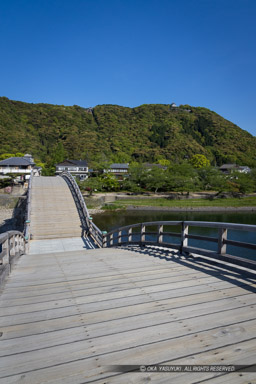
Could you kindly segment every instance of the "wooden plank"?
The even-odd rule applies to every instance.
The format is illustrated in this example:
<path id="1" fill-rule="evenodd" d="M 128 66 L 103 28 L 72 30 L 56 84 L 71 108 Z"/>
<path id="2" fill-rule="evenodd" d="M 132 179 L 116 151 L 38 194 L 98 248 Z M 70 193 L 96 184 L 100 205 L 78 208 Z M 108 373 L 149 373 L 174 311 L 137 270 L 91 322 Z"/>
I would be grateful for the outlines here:
<path id="1" fill-rule="evenodd" d="M 202 279 L 195 279 L 162 284 L 151 286 L 146 286 L 142 288 L 130 288 L 124 290 L 105 292 L 103 296 L 102 293 L 92 293 L 88 295 L 79 297 L 76 298 L 76 305 L 88 304 L 98 302 L 101 306 L 101 302 L 117 299 L 121 299 L 125 296 L 126 298 L 140 295 L 145 296 L 148 294 L 170 291 L 175 291 L 180 288 L 189 288 L 190 293 L 194 286 L 212 284 L 217 283 L 215 277 L 206 277 Z M 24 322 L 26 318 L 31 318 L 33 312 L 36 318 L 46 315 L 47 311 L 57 312 L 68 307 L 72 306 L 72 299 L 67 299 L 65 300 L 60 300 L 55 302 L 34 304 L 27 306 L 13 307 L 2 308 L 0 318 L 0 326 L 2 322 L 14 321 L 14 315 L 18 313 L 15 318 L 23 319 Z"/>
<path id="2" fill-rule="evenodd" d="M 98 359 L 99 374 L 107 365 L 132 364 L 155 364 L 156 362 L 169 361 L 187 356 L 191 354 L 195 354 L 221 347 L 224 345 L 228 347 L 239 342 L 247 341 L 251 340 L 251 336 L 256 329 L 256 322 L 243 322 L 240 326 L 232 325 L 224 325 L 225 321 L 222 326 L 202 331 L 198 334 L 187 334 L 183 331 L 184 335 L 182 338 L 178 337 L 173 333 L 174 337 L 164 340 L 156 340 L 153 344 L 144 333 L 143 344 L 136 343 L 136 340 L 129 340 L 130 347 L 125 347 L 127 340 L 123 338 L 119 339 L 119 344 L 114 346 L 119 349 L 114 350 L 109 337 L 109 343 L 100 345 L 95 343 L 96 339 L 89 343 L 90 340 L 75 343 L 67 344 L 63 347 L 55 347 L 6 357 L 2 357 L 0 361 L 0 377 L 4 377 L 8 375 L 26 374 L 36 372 L 38 378 L 39 370 L 44 370 L 40 373 L 44 379 L 48 378 L 46 372 L 47 369 L 54 370 L 58 364 L 58 369 L 62 366 L 62 375 L 69 374 L 77 372 L 77 365 L 75 372 L 73 370 L 74 366 L 78 362 L 83 362 L 83 370 L 91 370 L 96 362 L 94 356 Z M 100 340 L 104 343 L 104 337 Z M 86 374 L 90 375 L 90 371 Z"/>
<path id="3" fill-rule="evenodd" d="M 226 282 L 216 282 L 211 284 L 199 284 L 192 288 L 192 286 L 182 287 L 175 289 L 152 292 L 151 291 L 150 296 L 145 293 L 141 293 L 131 296 L 126 296 L 124 301 L 122 295 L 111 299 L 109 297 L 105 298 L 99 297 L 97 302 L 93 298 L 89 298 L 86 303 L 80 303 L 79 308 L 80 311 L 84 312 L 90 308 L 98 308 L 102 309 L 112 308 L 129 305 L 139 305 L 139 304 L 154 300 L 160 300 L 165 298 L 178 297 L 199 293 L 207 291 L 212 291 L 230 287 L 230 283 Z M 48 310 L 44 310 L 36 312 L 33 312 L 33 321 L 39 321 L 52 318 L 60 318 L 64 316 L 66 309 L 65 307 Z M 0 318 L 0 326 L 28 323 L 32 322 L 31 313 L 27 313 L 21 314 L 17 313 L 14 317 L 14 315 Z M 71 300 L 68 310 L 71 313 L 76 314 L 75 308 L 78 304 L 74 305 Z"/>
<path id="4" fill-rule="evenodd" d="M 255 359 L 252 353 L 252 340 L 255 336 L 256 327 L 255 312 L 255 295 L 251 292 L 255 285 L 252 279 L 216 266 L 199 265 L 187 260 L 169 261 L 148 255 L 157 255 L 158 250 L 146 250 L 142 253 L 115 249 L 105 252 L 92 251 L 77 253 L 52 254 L 38 260 L 30 258 L 19 264 L 7 287 L 8 295 L 2 299 L 7 316 L 0 317 L 2 336 L 0 340 L 1 351 L 0 370 L 3 383 L 13 383 L 22 377 L 25 381 L 37 384 L 43 381 L 58 383 L 78 383 L 99 380 L 117 375 L 107 371 L 106 365 L 115 364 L 145 364 L 182 359 L 186 359 L 188 355 L 198 356 L 203 352 L 211 362 L 217 356 L 212 353 L 222 347 L 222 356 L 231 359 L 235 351 L 234 345 L 240 344 L 239 351 L 235 353 L 236 358 Z M 40 287 L 53 295 L 61 289 L 69 287 L 72 297 L 61 298 L 57 296 L 50 302 L 31 302 L 7 301 L 14 300 L 15 291 L 23 288 L 26 295 L 31 290 L 40 293 Z M 54 308 L 52 303 L 63 304 L 62 308 Z M 51 259 L 51 271 L 47 270 L 47 264 Z M 134 377 L 125 376 L 133 383 Z M 158 276 L 154 276 L 154 269 L 158 270 Z M 128 279 L 121 281 L 123 275 Z"/>
<path id="5" fill-rule="evenodd" d="M 194 373 L 172 372 L 161 373 L 135 372 L 123 374 L 118 374 L 114 375 L 114 368 L 113 372 L 105 373 L 105 376 L 112 373 L 111 384 L 134 383 L 142 384 L 147 381 L 159 383 L 159 384 L 163 383 L 174 382 L 178 384 L 191 383 L 197 383 L 206 380 L 210 383 L 216 384 L 229 383 L 238 383 L 242 384 L 255 383 L 255 372 L 251 373 L 243 373 L 239 372 L 223 374 L 218 372 L 192 372 Z M 179 359 L 174 359 L 170 361 L 165 361 L 163 365 L 224 365 L 245 365 L 254 364 L 256 356 L 255 343 L 255 339 L 244 342 L 236 343 L 228 348 L 222 347 L 214 349 L 183 358 Z M 95 381 L 99 384 L 102 384 L 108 382 L 106 378 Z M 78 383 L 80 374 L 73 376 L 74 383 Z"/>
<path id="6" fill-rule="evenodd" d="M 4 356 L 10 354 L 14 349 L 16 353 L 58 345 L 76 341 L 84 338 L 84 326 L 92 339 L 96 333 L 96 337 L 119 332 L 126 332 L 134 329 L 141 328 L 155 327 L 159 324 L 172 323 L 184 320 L 191 322 L 200 316 L 211 315 L 218 313 L 225 314 L 226 311 L 235 309 L 246 310 L 254 304 L 256 299 L 251 293 L 238 299 L 234 298 L 221 300 L 214 302 L 184 306 L 174 309 L 166 307 L 155 307 L 150 311 L 151 308 L 143 308 L 144 312 L 139 314 L 134 314 L 131 309 L 126 307 L 121 311 L 115 313 L 116 317 L 109 317 L 109 313 L 94 313 L 92 317 L 87 315 L 81 316 L 74 316 L 69 328 L 61 330 L 59 325 L 56 324 L 56 330 L 52 332 L 44 332 L 37 335 L 27 336 L 20 344 L 20 339 L 13 339 L 9 340 L 1 339 L 1 345 L 0 356 Z"/>
<path id="7" fill-rule="evenodd" d="M 55 293 L 52 301 L 49 297 L 45 300 L 36 299 L 31 301 L 30 299 L 24 300 L 19 299 L 15 300 L 8 300 L 7 305 L 3 305 L 2 301 L 0 301 L 1 309 L 0 317 L 17 313 L 23 313 L 46 309 L 56 308 L 57 304 L 60 308 L 69 304 L 69 299 L 75 297 L 78 302 L 89 296 L 90 297 L 94 296 L 96 302 L 98 299 L 98 294 L 102 300 L 102 295 L 111 294 L 118 291 L 122 295 L 130 294 L 130 291 L 134 291 L 135 294 L 139 292 L 138 289 L 146 289 L 153 286 L 162 288 L 169 287 L 178 287 L 178 283 L 184 282 L 185 283 L 189 283 L 189 286 L 193 286 L 195 279 L 197 283 L 202 281 L 207 283 L 209 278 L 207 275 L 199 280 L 198 275 L 195 271 L 193 274 L 170 277 L 165 278 L 136 281 L 113 285 L 108 285 L 98 288 L 95 286 L 91 287 L 87 286 L 79 291 L 73 290 L 73 288 L 69 287 L 69 292 L 64 294 L 64 298 L 60 297 Z"/>
<path id="8" fill-rule="evenodd" d="M 112 278 L 107 278 L 103 280 L 91 279 L 82 279 L 71 281 L 69 282 L 69 286 L 72 282 L 72 292 L 75 293 L 88 288 L 101 287 L 105 287 L 126 284 L 129 282 L 130 284 L 138 282 L 138 281 L 142 282 L 151 281 L 152 285 L 157 279 L 170 278 L 180 276 L 180 272 L 172 272 L 171 270 L 164 273 L 160 271 L 156 271 L 156 273 L 152 274 L 135 275 L 134 277 L 129 277 L 125 276 Z M 54 295 L 54 299 L 65 297 L 66 293 L 71 291 L 68 288 L 68 287 L 66 282 L 57 284 L 54 288 L 43 287 L 35 293 L 31 293 L 31 288 L 19 290 L 5 290 L 0 299 L 0 302 L 8 299 L 8 306 L 15 305 L 15 300 L 21 304 L 35 300 L 36 303 L 42 299 L 48 300 L 48 297 Z M 182 275 L 187 277 L 195 274 L 195 272 L 188 269 L 187 268 L 186 272 L 182 272 Z M 90 282 L 87 280 L 91 280 Z"/>
<path id="9" fill-rule="evenodd" d="M 29 327 L 27 323 L 18 325 L 19 324 L 0 326 L 3 333 L 1 340 L 45 332 L 50 332 L 80 325 L 79 321 L 82 320 L 91 323 L 95 323 L 99 321 L 104 321 L 127 316 L 127 312 L 131 316 L 135 316 L 146 312 L 148 313 L 163 309 L 176 311 L 186 306 L 201 304 L 213 305 L 216 300 L 225 300 L 229 298 L 233 299 L 236 298 L 241 299 L 248 293 L 240 287 L 232 287 L 227 289 L 210 290 L 203 293 L 187 294 L 171 298 L 157 299 L 144 302 L 140 301 L 136 303 L 129 302 L 121 303 L 116 307 L 107 303 L 105 308 L 101 306 L 100 310 L 97 303 L 93 303 L 79 307 L 79 320 L 76 313 L 72 315 L 69 308 L 65 316 L 54 318 L 50 318 L 49 313 L 46 319 L 32 323 L 31 322 Z"/>

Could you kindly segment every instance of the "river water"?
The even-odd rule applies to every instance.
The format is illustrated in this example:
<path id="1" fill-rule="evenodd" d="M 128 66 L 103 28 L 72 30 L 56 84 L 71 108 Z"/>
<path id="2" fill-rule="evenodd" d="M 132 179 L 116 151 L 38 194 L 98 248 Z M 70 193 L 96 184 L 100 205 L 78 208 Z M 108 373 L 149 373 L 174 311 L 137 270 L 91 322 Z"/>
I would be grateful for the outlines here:
<path id="1" fill-rule="evenodd" d="M 108 231 L 119 227 L 143 222 L 162 221 L 181 221 L 185 220 L 192 221 L 199 221 L 222 222 L 230 223 L 251 224 L 256 225 L 256 212 L 184 212 L 151 211 L 150 211 L 109 211 L 99 214 L 93 215 L 93 221 L 101 230 Z M 232 240 L 242 241 L 256 244 L 256 232 L 234 231 L 229 230 L 228 233 L 228 238 Z M 227 253 L 247 258 L 256 260 L 256 251 L 232 246 L 228 246 Z M 192 228 L 191 226 L 190 233 L 207 236 L 217 237 L 217 230 L 210 228 Z M 217 245 L 209 242 L 189 239 L 189 245 L 217 251 Z M 173 242 L 180 241 L 176 238 L 168 239 Z M 172 228 L 172 231 L 179 232 L 180 228 Z"/>

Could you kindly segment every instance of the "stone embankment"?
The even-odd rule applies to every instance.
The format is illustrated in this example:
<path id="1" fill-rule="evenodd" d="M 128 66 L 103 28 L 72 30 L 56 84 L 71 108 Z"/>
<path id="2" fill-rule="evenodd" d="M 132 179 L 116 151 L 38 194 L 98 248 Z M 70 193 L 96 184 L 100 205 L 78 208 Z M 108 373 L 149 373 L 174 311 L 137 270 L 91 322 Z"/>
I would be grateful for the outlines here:
<path id="1" fill-rule="evenodd" d="M 12 230 L 14 226 L 13 209 L 11 208 L 7 208 L 3 206 L 0 206 L 0 233 L 10 230 Z"/>
<path id="2" fill-rule="evenodd" d="M 24 225 L 25 216 L 26 200 L 26 196 L 16 196 L 5 194 L 0 194 L 0 233 L 2 233 L 11 230 L 16 230 L 23 231 Z"/>
<path id="3" fill-rule="evenodd" d="M 103 213 L 106 211 L 99 208 L 91 208 L 93 209 L 88 209 L 88 210 L 91 215 L 96 214 Z"/>

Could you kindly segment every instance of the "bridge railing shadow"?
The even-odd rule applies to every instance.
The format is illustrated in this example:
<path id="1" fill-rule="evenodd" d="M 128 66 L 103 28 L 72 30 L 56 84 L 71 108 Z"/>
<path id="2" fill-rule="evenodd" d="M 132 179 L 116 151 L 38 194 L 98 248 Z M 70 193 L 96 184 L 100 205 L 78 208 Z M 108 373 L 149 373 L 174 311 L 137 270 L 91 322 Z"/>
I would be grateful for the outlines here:
<path id="1" fill-rule="evenodd" d="M 176 250 L 166 249 L 159 247 L 147 245 L 142 247 L 135 245 L 130 245 L 128 246 L 120 246 L 117 248 L 137 253 L 162 260 L 164 260 L 168 263 L 174 263 L 180 266 L 186 267 L 195 271 L 203 273 L 217 278 L 221 280 L 243 288 L 249 292 L 256 293 L 256 287 L 252 285 L 256 284 L 256 272 L 242 269 L 238 266 L 232 265 L 226 263 L 220 262 L 205 258 L 199 255 L 193 255 L 185 256 L 181 254 Z"/>
<path id="2" fill-rule="evenodd" d="M 138 223 L 114 229 L 103 236 L 103 247 L 119 246 L 124 245 L 151 245 L 180 250 L 179 253 L 188 255 L 192 253 L 217 260 L 230 263 L 251 269 L 256 270 L 256 262 L 255 258 L 256 246 L 255 236 L 256 230 L 256 225 L 215 222 L 187 221 L 158 221 L 154 222 L 148 222 Z"/>

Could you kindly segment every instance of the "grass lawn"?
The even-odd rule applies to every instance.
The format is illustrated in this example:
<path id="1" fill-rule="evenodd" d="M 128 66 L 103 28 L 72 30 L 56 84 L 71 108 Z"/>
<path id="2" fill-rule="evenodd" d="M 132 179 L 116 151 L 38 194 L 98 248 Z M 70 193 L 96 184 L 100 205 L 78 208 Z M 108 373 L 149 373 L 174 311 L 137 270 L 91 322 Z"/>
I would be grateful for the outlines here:
<path id="1" fill-rule="evenodd" d="M 211 200 L 205 199 L 194 199 L 174 200 L 162 198 L 134 199 L 129 199 L 129 198 L 116 201 L 102 208 L 112 209 L 119 208 L 124 208 L 130 205 L 135 206 L 173 207 L 181 207 L 179 208 L 188 207 L 249 207 L 256 206 L 256 197 L 245 197 L 243 198 L 223 198 Z"/>

